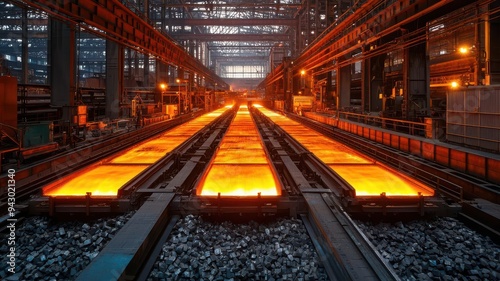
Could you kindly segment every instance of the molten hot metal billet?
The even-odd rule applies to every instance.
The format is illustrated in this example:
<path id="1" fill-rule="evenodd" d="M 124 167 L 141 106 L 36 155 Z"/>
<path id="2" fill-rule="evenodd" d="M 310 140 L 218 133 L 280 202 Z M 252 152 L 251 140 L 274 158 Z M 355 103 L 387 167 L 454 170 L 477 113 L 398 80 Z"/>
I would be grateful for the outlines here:
<path id="1" fill-rule="evenodd" d="M 65 178 L 63 183 L 60 179 L 59 184 L 57 183 L 50 185 L 43 189 L 43 196 L 85 196 L 86 192 L 91 192 L 92 196 L 117 196 L 117 190 L 132 178 L 147 168 L 149 165 L 122 165 L 118 166 L 114 165 L 97 165 L 87 169 L 84 169 Z"/>
<path id="2" fill-rule="evenodd" d="M 236 116 L 227 131 L 221 142 L 217 151 L 206 172 L 202 178 L 197 188 L 197 195 L 208 196 L 251 196 L 256 196 L 260 193 L 261 196 L 276 196 L 281 194 L 281 189 L 275 176 L 274 171 L 264 150 L 259 134 L 246 106 L 241 106 Z"/>
<path id="3" fill-rule="evenodd" d="M 299 123 L 262 107 L 257 107 L 260 111 L 278 125 L 334 171 L 354 188 L 357 196 L 380 196 L 383 192 L 387 196 L 433 196 L 434 193 L 432 189 L 414 180 L 375 162 L 375 161 L 333 140 L 322 135 L 311 129 L 307 128 Z"/>
<path id="4" fill-rule="evenodd" d="M 136 176 L 177 147 L 206 125 L 214 120 L 229 108 L 223 108 L 213 112 L 205 114 L 197 118 L 168 131 L 159 136 L 141 143 L 124 151 L 116 154 L 98 164 L 92 166 L 81 170 L 57 181 L 43 188 L 43 196 L 84 196 L 89 192 L 93 196 L 103 196 L 116 197 L 119 189 Z"/>
<path id="5" fill-rule="evenodd" d="M 177 136 L 179 135 L 173 135 L 167 138 L 161 138 L 155 139 L 139 145 L 133 148 L 126 151 L 122 154 L 116 157 L 109 161 L 111 163 L 128 164 L 132 163 L 141 164 L 152 164 L 165 155 L 165 153 L 170 151 L 181 144 L 187 139 L 185 135 Z"/>
<path id="6" fill-rule="evenodd" d="M 332 169 L 353 186 L 356 191 L 356 196 L 361 196 L 380 195 L 382 191 L 388 196 L 413 196 L 418 195 L 418 191 L 424 196 L 433 196 L 433 191 L 429 188 L 405 176 L 387 169 L 388 168 L 377 165 L 373 164 L 373 165 L 352 166 L 348 165 L 329 165 Z"/>

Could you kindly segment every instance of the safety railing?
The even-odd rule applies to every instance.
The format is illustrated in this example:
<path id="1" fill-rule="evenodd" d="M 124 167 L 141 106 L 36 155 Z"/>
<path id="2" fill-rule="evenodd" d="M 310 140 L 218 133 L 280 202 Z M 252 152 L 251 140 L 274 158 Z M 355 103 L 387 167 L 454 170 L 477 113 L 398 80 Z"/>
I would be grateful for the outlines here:
<path id="1" fill-rule="evenodd" d="M 432 129 L 432 124 L 428 124 L 424 122 L 418 122 L 398 119 L 390 118 L 383 117 L 375 115 L 363 114 L 348 112 L 343 112 L 341 111 L 337 113 L 339 118 L 357 122 L 390 130 L 404 133 L 412 135 L 425 137 L 427 131 Z"/>

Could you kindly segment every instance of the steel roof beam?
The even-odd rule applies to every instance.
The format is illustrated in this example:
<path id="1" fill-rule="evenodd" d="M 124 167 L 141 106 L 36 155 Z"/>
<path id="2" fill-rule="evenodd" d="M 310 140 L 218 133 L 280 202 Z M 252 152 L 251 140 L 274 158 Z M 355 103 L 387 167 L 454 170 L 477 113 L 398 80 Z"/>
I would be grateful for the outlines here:
<path id="1" fill-rule="evenodd" d="M 244 42 L 253 41 L 285 41 L 290 40 L 290 36 L 285 34 L 224 34 L 172 34 L 171 36 L 176 39 L 180 41 L 185 40 L 212 41 L 246 41 Z"/>
<path id="2" fill-rule="evenodd" d="M 199 4 L 190 3 L 178 4 L 166 4 L 165 7 L 170 8 L 184 8 L 182 7 L 191 8 L 205 8 L 208 10 L 219 7 L 228 8 L 226 7 L 245 8 L 263 8 L 261 7 L 277 8 L 277 10 L 292 9 L 300 9 L 303 5 L 300 3 L 294 4 L 260 3 L 252 3 L 246 2 L 248 3 L 221 3 Z M 151 4 L 151 6 L 161 6 L 161 4 Z"/>
<path id="3" fill-rule="evenodd" d="M 188 54 L 184 48 L 176 43 L 165 34 L 151 26 L 147 21 L 136 14 L 126 7 L 118 0 L 83 0 L 77 1 L 55 0 L 36 0 L 32 1 L 26 1 L 27 5 L 43 10 L 53 16 L 63 20 L 75 23 L 107 38 L 153 56 L 166 63 L 176 65 L 215 81 L 221 85 L 229 86 L 222 79 L 196 59 Z"/>
<path id="4" fill-rule="evenodd" d="M 364 3 L 344 20 L 333 24 L 311 43 L 300 55 L 294 62 L 294 67 L 308 71 L 326 64 L 331 63 L 333 59 L 345 55 L 354 50 L 377 40 L 380 38 L 398 30 L 404 25 L 416 20 L 420 17 L 454 1 L 452 0 L 402 0 L 391 4 L 382 9 L 376 9 L 380 4 L 380 0 L 369 0 Z M 272 72 L 263 82 L 263 84 L 270 84 L 282 78 L 283 76 L 283 67 Z"/>
<path id="5" fill-rule="evenodd" d="M 297 26 L 297 20 L 295 19 L 239 19 L 191 19 L 169 19 L 168 21 L 170 25 L 177 26 L 259 26 L 263 25 L 272 26 Z"/>

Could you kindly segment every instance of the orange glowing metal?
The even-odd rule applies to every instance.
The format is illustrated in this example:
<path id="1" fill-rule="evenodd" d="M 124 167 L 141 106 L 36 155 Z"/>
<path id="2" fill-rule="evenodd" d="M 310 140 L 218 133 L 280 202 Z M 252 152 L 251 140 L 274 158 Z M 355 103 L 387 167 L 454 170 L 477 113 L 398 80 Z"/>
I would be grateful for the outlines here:
<path id="1" fill-rule="evenodd" d="M 122 165 L 118 166 L 114 165 L 99 165 L 79 172 L 76 176 L 74 175 L 66 179 L 63 184 L 56 185 L 46 189 L 44 189 L 44 196 L 82 196 L 86 195 L 86 192 L 91 192 L 93 196 L 117 196 L 117 190 L 136 175 L 148 167 L 148 165 Z"/>
<path id="2" fill-rule="evenodd" d="M 356 163 L 360 164 L 365 163 L 372 163 L 367 159 L 363 158 L 356 154 L 347 153 L 343 151 L 333 150 L 330 148 L 320 148 L 316 149 L 307 149 L 315 155 L 323 162 L 327 164 L 336 163 L 343 163 L 341 164 L 347 163 L 354 164 Z"/>
<path id="3" fill-rule="evenodd" d="M 306 128 L 298 123 L 283 116 L 264 108 L 257 108 L 262 112 L 311 152 L 328 165 L 351 185 L 356 191 L 356 196 L 378 196 L 385 191 L 387 196 L 395 195 L 402 196 L 417 196 L 419 192 L 424 196 L 433 196 L 432 189 L 385 167 L 347 147 L 310 129 Z"/>
<path id="4" fill-rule="evenodd" d="M 202 189 L 197 189 L 197 194 L 204 196 L 217 196 L 219 192 L 223 196 L 257 196 L 260 191 L 262 196 L 275 196 L 281 194 L 281 190 L 277 187 L 275 179 L 269 165 L 233 165 L 213 164 L 210 168 L 206 176 L 201 183 Z"/>
<path id="5" fill-rule="evenodd" d="M 254 136 L 257 134 L 257 130 L 254 128 L 250 126 L 230 126 L 227 131 L 226 134 L 229 136 Z"/>
<path id="6" fill-rule="evenodd" d="M 222 149 L 217 151 L 215 159 L 213 163 L 216 164 L 229 164 L 233 163 L 238 164 L 266 164 L 268 163 L 266 155 L 261 147 L 260 149 L 256 149 L 248 150 L 242 154 L 241 149 Z M 246 157 L 242 157 L 243 154 Z"/>
<path id="7" fill-rule="evenodd" d="M 150 141 L 146 143 L 141 144 L 112 159 L 109 163 L 125 163 L 132 164 L 130 163 L 145 164 L 152 164 L 164 156 L 168 152 L 178 146 L 186 140 L 186 137 L 180 136 L 171 136 L 167 138 L 158 138 Z"/>
<path id="8" fill-rule="evenodd" d="M 160 136 L 137 145 L 122 152 L 116 154 L 106 160 L 102 161 L 103 165 L 96 165 L 73 174 L 43 188 L 42 192 L 44 196 L 85 196 L 87 192 L 91 192 L 93 196 L 116 196 L 119 189 L 130 180 L 171 151 L 177 147 L 206 125 L 214 120 L 229 108 L 223 108 L 204 115 L 166 132 Z"/>
<path id="9" fill-rule="evenodd" d="M 260 149 L 263 147 L 260 143 L 260 138 L 257 136 L 227 136 L 227 134 L 224 138 L 224 143 L 223 141 L 220 145 L 220 149 Z"/>
<path id="10" fill-rule="evenodd" d="M 387 196 L 395 195 L 400 196 L 417 196 L 419 191 L 424 196 L 432 196 L 434 191 L 402 175 L 394 173 L 377 165 L 330 165 L 330 167 L 355 188 L 357 196 L 377 196 L 384 192 L 385 192 Z"/>
<path id="11" fill-rule="evenodd" d="M 281 189 L 276 182 L 278 182 L 261 142 L 260 136 L 250 115 L 246 106 L 241 106 L 221 142 L 217 151 L 206 172 L 197 187 L 197 195 L 208 196 L 216 196 L 219 194 L 222 196 L 258 196 L 259 192 L 263 196 L 276 196 L 281 194 Z"/>

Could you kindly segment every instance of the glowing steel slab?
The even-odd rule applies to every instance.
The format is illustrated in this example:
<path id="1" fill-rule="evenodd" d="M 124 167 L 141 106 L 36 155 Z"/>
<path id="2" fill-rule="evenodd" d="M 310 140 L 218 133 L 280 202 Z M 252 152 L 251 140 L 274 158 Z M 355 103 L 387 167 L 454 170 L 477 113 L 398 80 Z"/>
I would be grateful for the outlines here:
<path id="1" fill-rule="evenodd" d="M 262 113 L 268 117 L 312 153 L 348 182 L 356 191 L 356 196 L 378 196 L 385 191 L 387 196 L 417 196 L 419 192 L 424 196 L 433 196 L 434 193 L 432 189 L 399 173 L 395 172 L 375 163 L 375 162 L 355 151 L 300 124 L 281 115 L 277 115 L 273 112 L 264 108 L 258 108 Z"/>
<path id="2" fill-rule="evenodd" d="M 395 195 L 400 196 L 417 196 L 419 191 L 424 196 L 431 196 L 435 193 L 430 189 L 401 175 L 392 172 L 377 165 L 344 165 L 328 165 L 337 173 L 354 187 L 358 196 L 370 196 L 372 195 L 377 196 L 384 192 L 385 192 L 387 196 Z"/>
<path id="3" fill-rule="evenodd" d="M 249 150 L 247 149 L 243 151 L 240 149 L 222 149 L 217 152 L 215 157 L 214 164 L 229 164 L 233 163 L 242 164 L 268 164 L 267 158 L 264 151 L 262 147 L 259 149 L 255 149 Z"/>
<path id="4" fill-rule="evenodd" d="M 249 149 L 260 149 L 263 147 L 262 146 L 260 142 L 260 138 L 257 136 L 227 136 L 227 134 L 224 138 L 224 143 L 223 141 L 220 145 L 220 149 L 244 149 L 242 148 Z"/>
<path id="5" fill-rule="evenodd" d="M 303 126 L 280 126 L 282 129 L 290 133 L 291 134 L 299 134 L 302 136 L 310 135 L 314 135 L 317 136 L 318 134 L 316 131 L 302 127 Z"/>
<path id="6" fill-rule="evenodd" d="M 232 126 L 227 130 L 226 135 L 231 136 L 254 136 L 258 133 L 255 127 L 249 126 Z"/>
<path id="7" fill-rule="evenodd" d="M 47 186 L 43 188 L 42 192 L 44 196 L 85 196 L 87 192 L 91 192 L 93 196 L 117 196 L 118 191 L 122 186 L 151 165 L 181 144 L 194 134 L 203 128 L 218 117 L 230 107 L 226 107 L 203 115 L 180 126 L 174 128 L 164 133 L 160 136 L 139 144 L 122 152 L 117 153 L 101 162 L 105 164 L 95 166 L 79 171 L 61 179 L 56 183 Z"/>
<path id="8" fill-rule="evenodd" d="M 212 165 L 207 174 L 206 178 L 203 179 L 201 183 L 202 189 L 197 189 L 197 194 L 204 196 L 217 196 L 220 191 L 221 196 L 257 196 L 260 191 L 262 196 L 273 196 L 280 195 L 281 191 L 277 186 L 269 165 L 226 165 L 218 164 L 216 165 Z"/>
<path id="9" fill-rule="evenodd" d="M 259 191 L 263 196 L 276 196 L 281 194 L 281 188 L 277 183 L 278 181 L 274 174 L 273 168 L 266 155 L 257 129 L 249 113 L 247 108 L 242 106 L 239 110 L 226 132 L 213 159 L 198 185 L 196 190 L 197 195 L 206 196 L 216 196 L 220 193 L 223 196 L 258 196 Z"/>
<path id="10" fill-rule="evenodd" d="M 82 196 L 86 195 L 86 192 L 91 192 L 93 196 L 116 196 L 118 189 L 135 176 L 147 168 L 149 165 L 122 165 L 118 166 L 114 165 L 101 165 L 82 171 L 68 179 L 63 183 L 44 190 L 44 196 Z"/>
<path id="11" fill-rule="evenodd" d="M 307 149 L 319 158 L 323 162 L 326 164 L 352 164 L 356 163 L 360 164 L 367 163 L 372 163 L 372 161 L 361 157 L 357 154 L 345 153 L 347 152 L 332 150 L 318 149 Z M 326 149 L 331 149 L 330 147 Z"/>
<path id="12" fill-rule="evenodd" d="M 146 143 L 141 144 L 110 160 L 109 163 L 121 163 L 119 164 L 127 163 L 148 164 L 152 164 L 164 156 L 169 152 L 181 144 L 186 140 L 186 137 L 180 136 L 171 136 L 167 138 L 161 138 L 149 141 Z"/>

